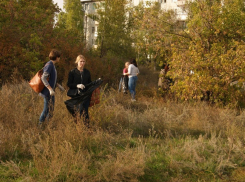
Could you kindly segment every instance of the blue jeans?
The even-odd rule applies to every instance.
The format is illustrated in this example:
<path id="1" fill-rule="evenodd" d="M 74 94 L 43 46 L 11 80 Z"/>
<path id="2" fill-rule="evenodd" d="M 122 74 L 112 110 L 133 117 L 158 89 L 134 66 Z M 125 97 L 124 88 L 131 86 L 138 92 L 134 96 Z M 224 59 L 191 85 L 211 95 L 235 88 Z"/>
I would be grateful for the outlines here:
<path id="1" fill-rule="evenodd" d="M 44 122 L 47 117 L 47 119 L 48 121 L 51 117 L 52 119 L 54 108 L 55 98 L 54 96 L 50 96 L 48 97 L 44 97 L 44 106 L 43 110 L 39 119 L 40 122 Z"/>
<path id="2" fill-rule="evenodd" d="M 132 99 L 135 99 L 136 92 L 135 88 L 136 90 L 136 83 L 138 78 L 136 77 L 138 76 L 133 76 L 129 78 L 128 85 L 129 89 Z"/>

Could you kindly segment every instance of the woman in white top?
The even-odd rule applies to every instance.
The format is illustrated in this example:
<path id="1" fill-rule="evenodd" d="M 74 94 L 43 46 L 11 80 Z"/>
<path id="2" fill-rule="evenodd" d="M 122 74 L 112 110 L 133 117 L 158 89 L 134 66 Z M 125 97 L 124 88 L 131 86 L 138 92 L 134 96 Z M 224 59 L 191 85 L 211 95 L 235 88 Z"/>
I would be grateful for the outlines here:
<path id="1" fill-rule="evenodd" d="M 139 75 L 139 70 L 137 66 L 136 60 L 135 59 L 131 59 L 130 62 L 130 64 L 128 68 L 128 78 L 129 76 L 128 86 L 132 99 L 130 100 L 135 101 L 136 101 L 135 97 L 136 93 L 136 83 L 138 78 L 137 77 L 138 73 Z"/>

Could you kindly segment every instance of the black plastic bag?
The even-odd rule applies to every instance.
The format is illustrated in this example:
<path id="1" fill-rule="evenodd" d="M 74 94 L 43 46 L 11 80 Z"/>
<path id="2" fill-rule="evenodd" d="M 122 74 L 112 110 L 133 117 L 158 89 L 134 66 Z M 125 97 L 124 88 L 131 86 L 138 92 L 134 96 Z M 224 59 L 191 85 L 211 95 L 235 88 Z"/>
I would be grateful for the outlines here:
<path id="1" fill-rule="evenodd" d="M 65 101 L 66 107 L 71 114 L 74 115 L 76 111 L 75 112 L 76 105 L 80 104 L 91 97 L 93 91 L 100 86 L 103 82 L 103 80 L 99 78 L 99 79 L 96 80 L 84 86 L 86 87 L 84 88 L 88 89 L 84 92 L 80 92 L 77 96 Z"/>

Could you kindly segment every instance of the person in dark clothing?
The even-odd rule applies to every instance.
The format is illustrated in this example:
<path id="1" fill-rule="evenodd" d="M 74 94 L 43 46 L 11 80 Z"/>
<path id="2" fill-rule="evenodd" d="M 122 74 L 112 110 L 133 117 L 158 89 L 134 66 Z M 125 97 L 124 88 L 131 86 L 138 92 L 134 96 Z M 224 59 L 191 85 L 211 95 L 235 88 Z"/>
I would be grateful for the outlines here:
<path id="1" fill-rule="evenodd" d="M 91 101 L 94 101 L 94 104 L 98 104 L 99 102 L 98 100 L 92 100 L 92 97 L 91 96 L 94 91 L 103 83 L 103 80 L 100 78 L 90 83 L 85 86 L 87 90 L 85 92 L 81 92 L 75 96 L 70 96 L 72 97 L 64 102 L 66 106 L 66 107 L 71 114 L 75 116 L 76 114 L 76 107 L 73 107 L 80 104 L 89 98 L 91 98 L 90 105 L 91 103 Z M 73 95 L 75 93 L 73 89 L 70 94 L 66 93 L 69 95 Z M 93 99 L 97 99 L 99 98 L 95 98 Z"/>
<path id="2" fill-rule="evenodd" d="M 78 92 L 76 96 L 73 97 L 77 97 L 80 92 L 86 92 L 87 90 L 88 89 L 84 86 L 92 82 L 91 80 L 91 76 L 90 71 L 84 68 L 86 61 L 85 57 L 83 55 L 79 55 L 76 59 L 75 63 L 77 64 L 77 67 L 70 71 L 69 74 L 67 85 L 70 89 L 77 89 Z M 88 97 L 87 99 L 80 104 L 76 106 L 80 113 L 80 118 L 82 115 L 84 119 L 84 123 L 88 128 L 89 126 L 89 115 L 88 110 L 90 103 L 90 98 L 92 97 Z"/>

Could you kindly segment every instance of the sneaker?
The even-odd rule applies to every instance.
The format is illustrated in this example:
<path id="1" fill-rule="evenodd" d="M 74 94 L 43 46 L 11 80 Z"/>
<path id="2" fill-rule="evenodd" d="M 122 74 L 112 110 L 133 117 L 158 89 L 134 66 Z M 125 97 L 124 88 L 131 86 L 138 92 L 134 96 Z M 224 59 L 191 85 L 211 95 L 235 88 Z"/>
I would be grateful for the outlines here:
<path id="1" fill-rule="evenodd" d="M 135 99 L 131 99 L 132 102 L 135 102 L 137 100 Z"/>

